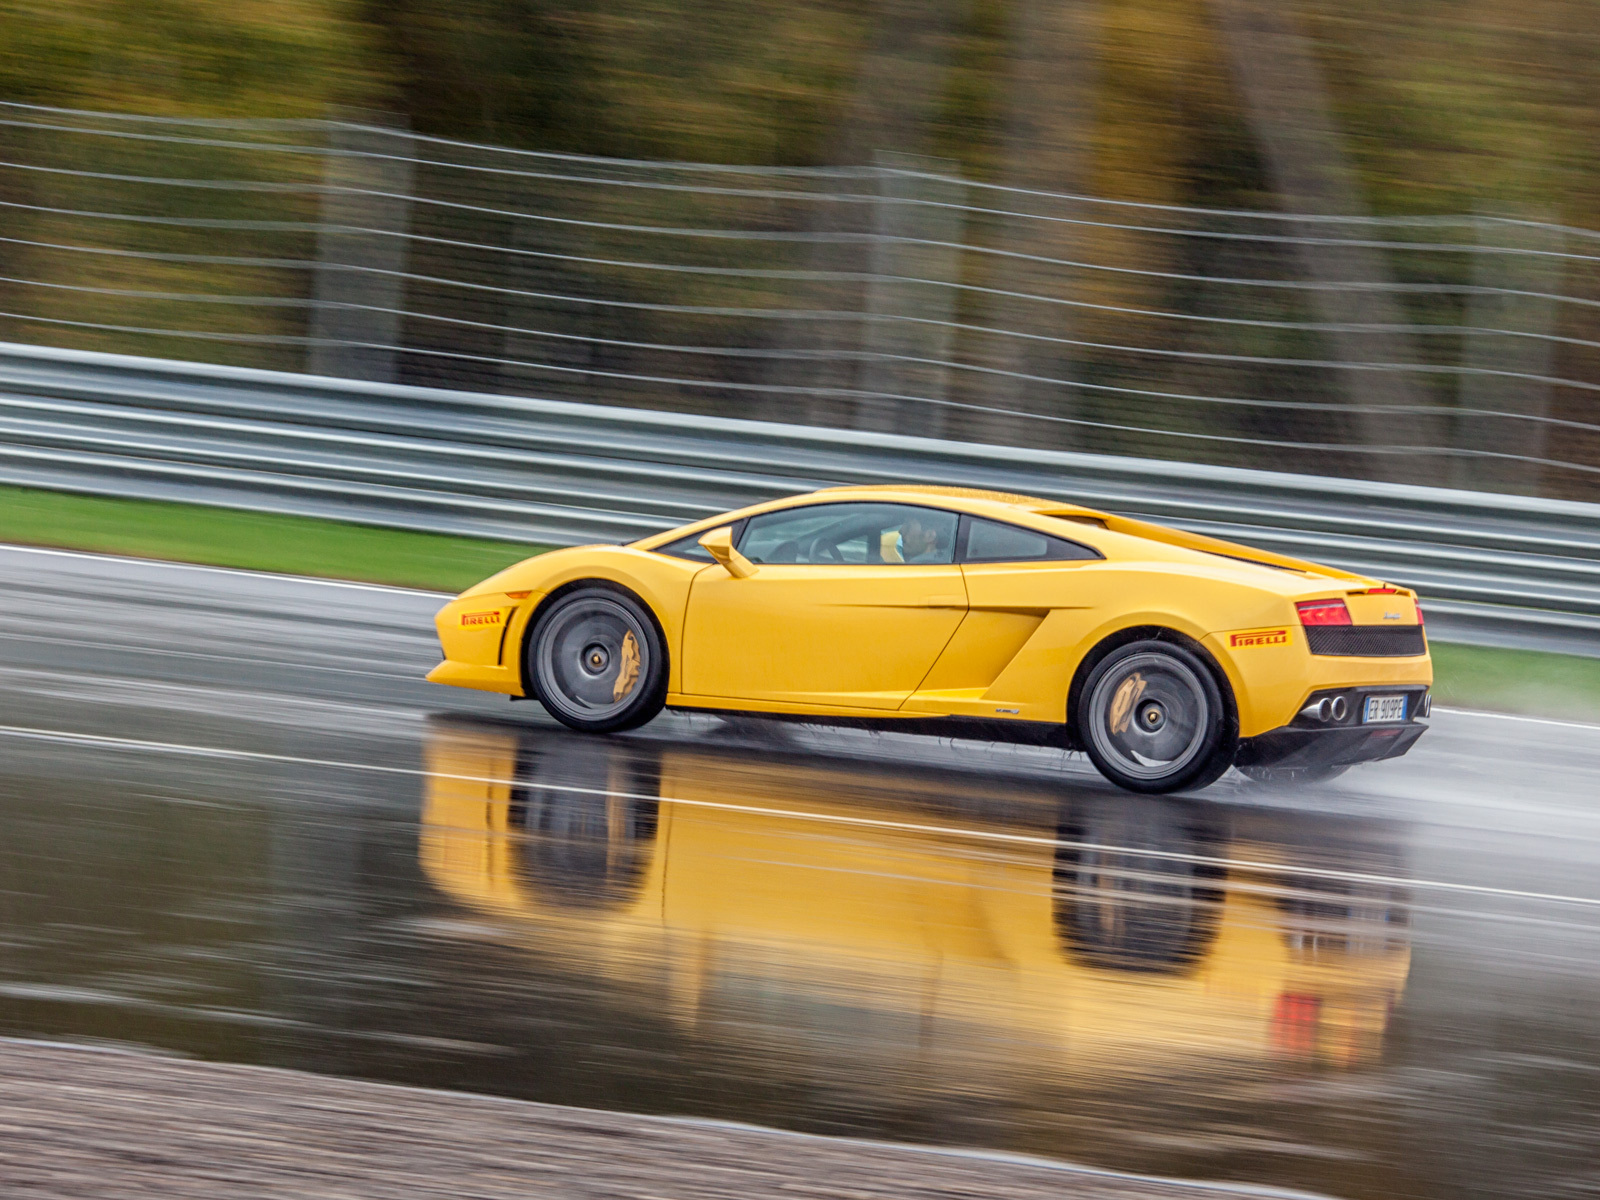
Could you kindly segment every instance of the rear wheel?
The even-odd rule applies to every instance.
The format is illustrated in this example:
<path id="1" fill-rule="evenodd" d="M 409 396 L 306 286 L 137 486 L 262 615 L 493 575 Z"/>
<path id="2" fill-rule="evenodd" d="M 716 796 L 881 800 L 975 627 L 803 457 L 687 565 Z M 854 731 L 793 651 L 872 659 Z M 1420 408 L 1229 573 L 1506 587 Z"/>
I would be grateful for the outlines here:
<path id="1" fill-rule="evenodd" d="M 1083 688 L 1078 717 L 1080 739 L 1095 766 L 1113 783 L 1137 792 L 1168 792 L 1203 787 L 1218 779 L 1231 763 L 1237 742 L 1236 722 L 1222 690 L 1205 662 L 1196 653 L 1173 643 L 1147 639 L 1116 648 L 1092 670 Z"/>
<path id="2" fill-rule="evenodd" d="M 664 705 L 667 671 L 666 652 L 653 618 L 635 598 L 619 590 L 598 586 L 584 586 L 556 597 L 540 613 L 527 643 L 527 674 L 537 698 L 553 718 L 572 728 L 593 733 L 631 729 L 654 718 Z"/>

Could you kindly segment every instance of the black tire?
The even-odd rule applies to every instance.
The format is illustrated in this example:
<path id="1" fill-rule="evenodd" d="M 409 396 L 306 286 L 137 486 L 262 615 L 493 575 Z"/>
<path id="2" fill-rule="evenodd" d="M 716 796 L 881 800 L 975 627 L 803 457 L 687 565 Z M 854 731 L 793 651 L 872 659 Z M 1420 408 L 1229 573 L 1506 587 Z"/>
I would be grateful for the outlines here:
<path id="1" fill-rule="evenodd" d="M 1225 869 L 1219 863 L 1220 831 L 1211 827 L 1193 806 L 1183 801 L 1121 798 L 1071 805 L 1058 823 L 1054 870 L 1053 909 L 1057 941 L 1072 959 L 1088 967 L 1129 973 L 1182 974 L 1198 963 L 1215 940 L 1224 894 Z"/>
<path id="2" fill-rule="evenodd" d="M 1289 786 L 1308 786 L 1328 782 L 1344 774 L 1351 764 L 1342 765 L 1286 768 L 1257 765 L 1241 765 L 1237 768 L 1244 777 L 1255 783 L 1266 785 Z"/>
<path id="3" fill-rule="evenodd" d="M 1237 718 L 1230 700 L 1210 668 L 1199 655 L 1177 644 L 1151 639 L 1118 646 L 1094 667 L 1083 686 L 1077 712 L 1077 735 L 1093 763 L 1108 780 L 1127 790 L 1145 793 L 1165 793 L 1208 786 L 1228 770 L 1237 748 Z"/>
<path id="4" fill-rule="evenodd" d="M 518 783 L 511 790 L 510 825 L 522 835 L 515 844 L 520 854 L 523 882 L 542 904 L 570 910 L 615 911 L 633 901 L 642 886 L 655 854 L 659 823 L 660 772 L 657 751 L 637 743 L 599 739 L 572 739 L 563 734 L 550 734 L 542 750 L 528 746 L 519 757 Z"/>
<path id="5" fill-rule="evenodd" d="M 559 595 L 544 604 L 525 643 L 525 674 L 537 699 L 554 719 L 571 728 L 586 732 L 614 732 L 635 728 L 654 718 L 664 706 L 668 673 L 666 650 L 656 621 L 643 604 L 620 588 L 588 584 Z"/>

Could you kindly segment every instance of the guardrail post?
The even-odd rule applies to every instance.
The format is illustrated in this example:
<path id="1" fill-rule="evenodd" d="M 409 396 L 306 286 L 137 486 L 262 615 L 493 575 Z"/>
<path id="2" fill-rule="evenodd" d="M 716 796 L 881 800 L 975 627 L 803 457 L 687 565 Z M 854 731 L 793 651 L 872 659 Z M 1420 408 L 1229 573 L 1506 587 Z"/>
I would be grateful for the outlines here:
<path id="1" fill-rule="evenodd" d="M 328 123 L 328 149 L 321 202 L 317 265 L 314 276 L 307 370 L 313 374 L 395 383 L 401 334 L 407 235 L 413 182 L 414 141 L 397 118 L 352 112 L 339 114 Z"/>
<path id="2" fill-rule="evenodd" d="M 1091 258 L 1083 225 L 1050 219 L 1064 215 L 1094 219 L 1075 199 L 1063 203 L 1059 194 L 1087 191 L 1105 7 L 1101 0 L 1013 0 L 1008 35 L 1009 80 L 1000 182 L 1017 191 L 988 194 L 984 205 L 1012 213 L 973 221 L 989 227 L 998 256 L 977 259 L 973 264 L 980 281 L 994 291 L 982 303 L 982 325 L 1011 335 L 966 333 L 976 361 L 990 370 L 968 378 L 967 391 L 982 404 L 999 412 L 960 414 L 961 435 L 999 444 L 1082 447 L 1085 443 L 1082 426 L 1036 420 L 1041 415 L 1071 420 L 1086 416 L 1081 390 L 1073 386 L 1082 368 L 1066 340 L 1083 335 L 1079 309 L 1054 301 L 1076 300 L 1088 287 L 1080 273 L 1060 261 Z"/>
<path id="3" fill-rule="evenodd" d="M 955 161 L 879 151 L 875 156 L 879 184 L 870 281 L 866 294 L 862 370 L 858 373 L 859 387 L 868 394 L 856 405 L 858 429 L 941 437 L 946 425 L 946 409 L 936 402 L 946 399 L 955 311 L 955 286 L 960 276 L 965 190 Z"/>
<path id="4" fill-rule="evenodd" d="M 1555 343 L 1551 339 L 1557 320 L 1555 295 L 1562 284 L 1564 234 L 1552 224 L 1480 216 L 1473 221 L 1479 250 L 1474 256 L 1473 289 L 1468 303 L 1455 446 L 1468 452 L 1454 460 L 1452 483 L 1465 489 L 1539 495 L 1542 467 L 1534 460 L 1545 456 L 1546 426 L 1538 419 L 1549 415 L 1550 386 L 1531 376 L 1550 376 Z M 1505 417 L 1477 415 L 1488 412 L 1509 414 Z"/>
<path id="5" fill-rule="evenodd" d="M 1352 236 L 1338 220 L 1295 222 L 1296 249 L 1313 288 L 1308 299 L 1323 325 L 1332 355 L 1344 363 L 1335 373 L 1351 411 L 1350 427 L 1360 445 L 1439 447 L 1448 409 L 1441 403 L 1437 414 L 1427 411 L 1430 397 L 1404 369 L 1419 361 L 1406 327 L 1410 320 L 1390 289 L 1393 280 L 1386 261 L 1365 230 Z M 1292 7 L 1275 0 L 1210 0 L 1269 178 L 1287 208 L 1323 218 L 1360 217 L 1364 211 L 1357 174 L 1346 156 L 1325 80 L 1312 44 Z M 1371 478 L 1421 484 L 1441 483 L 1448 473 L 1438 458 L 1425 454 L 1377 454 L 1366 456 Z"/>
<path id="6" fill-rule="evenodd" d="M 506 300 L 500 389 L 507 393 L 578 401 L 599 400 L 591 373 L 600 363 L 594 338 L 603 329 L 602 309 L 582 299 L 596 297 L 600 281 L 573 264 L 586 250 L 581 234 L 569 226 L 539 218 L 569 218 L 581 216 L 571 185 L 560 179 L 542 179 L 531 176 L 513 175 L 506 208 L 529 215 L 511 217 L 506 277 L 511 291 Z"/>

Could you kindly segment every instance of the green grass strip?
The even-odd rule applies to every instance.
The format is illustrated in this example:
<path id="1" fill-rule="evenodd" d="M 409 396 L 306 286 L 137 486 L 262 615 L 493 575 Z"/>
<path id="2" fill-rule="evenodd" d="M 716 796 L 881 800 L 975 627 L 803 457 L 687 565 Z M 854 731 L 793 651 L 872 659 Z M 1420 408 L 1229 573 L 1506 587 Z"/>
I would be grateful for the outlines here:
<path id="1" fill-rule="evenodd" d="M 387 529 L 312 518 L 259 514 L 187 504 L 92 497 L 0 486 L 0 541 L 294 574 L 338 578 L 454 592 L 548 547 Z M 1436 671 L 1435 698 L 1442 705 L 1600 722 L 1600 659 L 1437 643 L 1431 647 Z"/>
<path id="2" fill-rule="evenodd" d="M 188 504 L 95 497 L 0 486 L 0 541 L 283 573 L 355 580 L 452 592 L 459 591 L 510 564 L 550 547 L 364 526 L 324 519 L 255 513 Z"/>
<path id="3" fill-rule="evenodd" d="M 1436 677 L 1434 696 L 1440 705 L 1549 717 L 1586 722 L 1600 722 L 1600 659 L 1535 651 L 1502 649 L 1433 642 L 1431 649 Z"/>

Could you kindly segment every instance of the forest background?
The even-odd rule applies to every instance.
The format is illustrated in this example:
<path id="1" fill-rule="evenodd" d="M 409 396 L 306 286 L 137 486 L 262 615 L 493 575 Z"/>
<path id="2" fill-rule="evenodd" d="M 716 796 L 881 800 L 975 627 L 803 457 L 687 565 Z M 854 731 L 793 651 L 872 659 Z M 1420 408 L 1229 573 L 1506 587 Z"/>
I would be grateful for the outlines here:
<path id="1" fill-rule="evenodd" d="M 666 0 L 400 0 L 384 4 L 351 0 L 0 0 L 0 102 L 187 118 L 312 118 L 390 113 L 416 134 L 525 149 L 644 160 L 795 167 L 870 166 L 884 151 L 915 154 L 968 181 L 1020 189 L 1007 199 L 967 190 L 967 203 L 1023 206 L 1029 190 L 1198 209 L 1462 219 L 1456 226 L 1386 226 L 1380 236 L 1451 243 L 1451 251 L 1362 253 L 1320 269 L 1399 280 L 1398 297 L 1211 287 L 1207 279 L 1295 277 L 1308 263 L 1252 237 L 1315 228 L 1207 225 L 1187 240 L 1134 227 L 1170 219 L 1150 209 L 1057 212 L 1018 241 L 992 220 L 960 235 L 992 248 L 956 267 L 955 344 L 877 344 L 850 325 L 810 345 L 766 321 L 712 324 L 646 313 L 667 305 L 872 308 L 875 297 L 804 297 L 704 273 L 732 267 L 864 269 L 856 259 L 734 258 L 727 245 L 670 250 L 695 276 L 584 268 L 579 276 L 508 274 L 505 262 L 411 248 L 413 276 L 469 278 L 477 293 L 408 284 L 400 380 L 951 436 L 1591 498 L 1600 479 L 1600 424 L 1592 419 L 1600 364 L 1600 290 L 1600 206 L 1600 10 L 1592 0 Z M 0 187 L 10 237 L 0 237 L 0 338 L 302 369 L 312 281 L 252 264 L 315 258 L 310 242 L 113 223 L 64 216 L 133 205 L 138 212 L 316 221 L 321 164 L 304 158 L 173 152 L 156 161 L 154 142 L 66 137 L 25 116 L 0 128 Z M 559 197 L 569 214 L 657 225 L 747 218 L 709 203 L 639 207 L 640 192 Z M 1475 311 L 1467 298 L 1485 263 L 1533 263 L 1542 273 L 1487 281 L 1523 294 L 1563 291 L 1560 311 Z M 410 218 L 434 242 L 518 244 L 525 232 L 488 217 L 446 221 L 437 205 Z M 94 172 L 265 180 L 256 197 L 108 182 Z M 465 188 L 459 173 L 418 183 L 453 203 L 530 210 L 538 197 Z M 1574 228 L 1474 256 L 1485 216 Z M 636 259 L 655 248 L 598 235 L 537 248 L 587 260 Z M 517 292 L 585 293 L 625 305 L 559 312 L 494 299 Z M 864 360 L 886 350 L 960 370 L 886 375 Z M 827 392 L 916 394 L 916 405 L 793 399 Z M 1008 248 L 1044 261 L 1116 264 L 1111 271 L 1029 270 Z M 1484 387 L 1472 364 L 1559 384 Z M 1326 332 L 1360 321 L 1409 329 L 1404 340 Z M 1456 332 L 1478 324 L 1531 332 L 1472 344 Z M 194 330 L 210 340 L 116 334 L 116 326 Z M 1387 442 L 1436 448 L 1410 457 L 1343 449 Z M 733 348 L 720 360 L 661 349 L 694 341 Z M 1056 296 L 1043 308 L 991 299 L 1010 291 Z M 502 332 L 524 326 L 555 334 L 530 345 Z M 1402 371 L 1343 369 L 1360 361 L 1408 363 Z M 521 355 L 544 364 L 518 376 L 502 360 Z M 1026 346 L 972 332 L 1020 329 Z M 232 263 L 184 266 L 221 247 Z M 304 203 L 268 192 L 299 187 Z"/>
<path id="2" fill-rule="evenodd" d="M 930 0 L 920 4 L 843 0 L 582 0 L 558 5 L 499 0 L 247 0 L 225 5 L 196 0 L 7 0 L 0 4 L 0 100 L 141 113 L 214 117 L 322 117 L 331 104 L 404 113 L 418 132 L 515 146 L 614 156 L 761 164 L 816 165 L 859 160 L 863 141 L 852 125 L 889 60 L 913 37 L 942 62 L 937 96 L 914 150 L 956 160 L 969 178 L 1004 179 L 1007 135 L 1022 108 L 1033 123 L 1064 126 L 1052 141 L 1090 144 L 1092 165 L 1074 180 L 1094 194 L 1153 202 L 1272 208 L 1275 203 L 1207 0 Z M 1600 8 L 1587 0 L 1303 0 L 1291 5 L 1317 48 L 1347 152 L 1374 213 L 1460 213 L 1495 205 L 1541 211 L 1566 224 L 1600 228 Z M 1081 103 L 1053 106 L 1026 75 L 1029 57 L 1053 59 L 1057 75 L 1075 75 Z"/>

